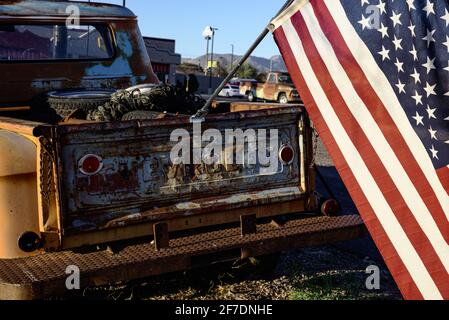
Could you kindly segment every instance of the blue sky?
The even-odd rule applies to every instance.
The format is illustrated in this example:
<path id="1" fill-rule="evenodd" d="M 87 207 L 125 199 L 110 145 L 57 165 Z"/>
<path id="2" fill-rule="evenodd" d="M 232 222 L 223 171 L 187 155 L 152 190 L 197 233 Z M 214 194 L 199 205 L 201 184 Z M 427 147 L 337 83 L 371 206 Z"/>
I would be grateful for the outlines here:
<path id="1" fill-rule="evenodd" d="M 218 53 L 231 53 L 231 44 L 235 44 L 235 54 L 242 54 L 246 51 L 269 21 L 279 10 L 286 0 L 231 0 L 225 1 L 207 0 L 127 0 L 127 6 L 139 16 L 139 24 L 143 35 L 157 37 L 175 39 L 177 50 L 183 57 L 190 58 L 205 54 L 206 50 L 206 42 L 202 36 L 202 32 L 206 26 L 210 25 L 219 29 L 216 34 L 214 51 Z M 268 35 L 266 39 L 256 51 L 254 55 L 268 58 L 279 53 L 271 35 Z M 123 0 L 97 0 L 103 2 L 121 4 Z"/>

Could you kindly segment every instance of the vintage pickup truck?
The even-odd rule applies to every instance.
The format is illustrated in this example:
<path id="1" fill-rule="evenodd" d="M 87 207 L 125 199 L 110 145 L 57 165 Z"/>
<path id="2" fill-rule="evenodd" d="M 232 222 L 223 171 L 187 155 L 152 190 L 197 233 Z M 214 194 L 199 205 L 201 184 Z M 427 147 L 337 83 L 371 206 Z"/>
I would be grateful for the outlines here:
<path id="1" fill-rule="evenodd" d="M 284 72 L 272 72 L 267 75 L 266 83 L 244 82 L 240 83 L 240 92 L 246 96 L 250 102 L 254 102 L 259 99 L 261 100 L 274 101 L 284 104 L 291 103 L 297 103 L 301 102 L 300 96 L 289 74 Z"/>
<path id="2" fill-rule="evenodd" d="M 279 144 L 276 149 L 270 144 L 257 146 L 262 155 L 275 154 L 275 169 L 270 171 L 260 162 L 239 164 L 227 163 L 174 163 L 169 156 L 176 143 L 171 137 L 175 130 L 194 134 L 195 123 L 189 115 L 145 120 L 113 121 L 61 120 L 52 109 L 41 106 L 43 101 L 56 98 L 58 114 L 77 105 L 82 108 L 109 98 L 108 92 L 137 85 L 157 83 L 134 13 L 124 7 L 95 3 L 80 2 L 17 0 L 0 3 L 0 215 L 0 299 L 34 299 L 67 293 L 66 271 L 79 267 L 81 288 L 177 271 L 218 261 L 266 255 L 289 248 L 320 244 L 359 237 L 366 232 L 358 215 L 325 216 L 332 210 L 320 211 L 320 199 L 315 190 L 312 133 L 308 117 L 300 105 L 285 106 L 248 104 L 229 108 L 227 112 L 207 115 L 203 120 L 201 133 L 213 128 L 217 133 L 238 129 L 262 132 L 275 130 Z M 238 153 L 231 142 L 223 152 Z M 73 12 L 79 14 L 79 24 L 72 24 L 74 17 Z M 199 140 L 200 150 L 208 141 Z"/>

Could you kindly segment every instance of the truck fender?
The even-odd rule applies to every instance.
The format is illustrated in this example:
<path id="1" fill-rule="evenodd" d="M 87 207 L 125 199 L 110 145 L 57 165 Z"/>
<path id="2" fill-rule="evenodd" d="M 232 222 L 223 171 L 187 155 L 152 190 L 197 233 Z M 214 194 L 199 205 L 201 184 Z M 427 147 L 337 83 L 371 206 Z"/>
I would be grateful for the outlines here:
<path id="1" fill-rule="evenodd" d="M 0 149 L 2 152 L 0 159 L 0 259 L 11 259 L 29 256 L 32 253 L 27 253 L 21 250 L 18 243 L 21 236 L 27 233 L 39 234 L 38 194 L 37 177 L 37 146 L 29 139 L 24 136 L 5 130 L 0 130 Z"/>

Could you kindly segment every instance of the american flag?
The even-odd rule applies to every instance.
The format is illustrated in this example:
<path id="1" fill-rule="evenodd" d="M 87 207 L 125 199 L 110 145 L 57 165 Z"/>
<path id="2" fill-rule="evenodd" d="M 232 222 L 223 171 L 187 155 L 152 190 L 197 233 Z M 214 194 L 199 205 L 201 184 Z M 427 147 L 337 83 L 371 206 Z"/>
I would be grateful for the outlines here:
<path id="1" fill-rule="evenodd" d="M 297 0 L 271 23 L 273 34 L 310 115 L 350 193 L 400 289 L 405 299 L 449 299 L 449 56 L 449 7 L 447 1 L 435 0 Z"/>

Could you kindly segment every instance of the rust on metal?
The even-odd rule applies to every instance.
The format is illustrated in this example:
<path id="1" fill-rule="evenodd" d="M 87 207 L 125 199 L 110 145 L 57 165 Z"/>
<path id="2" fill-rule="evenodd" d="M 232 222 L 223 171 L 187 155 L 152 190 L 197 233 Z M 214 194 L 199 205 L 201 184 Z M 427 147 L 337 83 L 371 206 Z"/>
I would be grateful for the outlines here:
<path id="1" fill-rule="evenodd" d="M 124 89 L 138 84 L 159 82 L 152 69 L 150 59 L 142 36 L 139 30 L 135 15 L 127 8 L 113 5 L 77 2 L 77 6 L 80 10 L 80 24 L 89 25 L 104 25 L 111 31 L 112 45 L 115 52 L 111 58 L 104 60 L 46 60 L 38 61 L 0 60 L 2 75 L 0 82 L 2 93 L 0 97 L 0 108 L 6 108 L 32 105 L 37 97 L 53 90 L 92 88 Z M 66 1 L 1 1 L 0 6 L 0 20 L 5 24 L 17 25 L 35 23 L 41 25 L 65 25 L 68 17 L 66 8 L 74 3 Z"/>
<path id="2" fill-rule="evenodd" d="M 257 233 L 257 217 L 254 213 L 250 215 L 243 215 L 240 217 L 241 229 L 241 235 L 244 236 Z"/>
<path id="3" fill-rule="evenodd" d="M 366 230 L 360 217 L 355 215 L 337 217 L 321 217 L 291 220 L 281 229 L 276 228 L 268 223 L 259 225 L 258 233 L 242 237 L 240 228 L 230 228 L 196 234 L 192 236 L 175 237 L 171 240 L 170 248 L 158 251 L 149 243 L 128 246 L 119 251 L 114 250 L 114 255 L 109 254 L 107 250 L 82 254 L 69 251 L 46 254 L 24 259 L 0 260 L 0 299 L 38 299 L 67 293 L 65 282 L 67 276 L 65 272 L 68 265 L 79 265 L 82 276 L 80 286 L 85 287 L 135 279 L 197 267 L 191 261 L 203 261 L 200 258 L 219 251 L 230 252 L 239 248 L 243 257 L 263 255 L 279 251 L 288 248 L 296 248 L 319 245 L 358 238 L 366 234 Z"/>
<path id="4" fill-rule="evenodd" d="M 62 125 L 56 128 L 56 140 L 58 152 L 58 189 L 61 199 L 64 234 L 69 235 L 85 232 L 99 231 L 109 228 L 125 227 L 137 223 L 154 222 L 217 211 L 222 211 L 286 201 L 295 201 L 310 191 L 298 186 L 300 182 L 300 168 L 308 165 L 297 160 L 287 165 L 281 164 L 276 155 L 276 160 L 279 164 L 276 170 L 264 174 L 264 167 L 259 163 L 252 165 L 228 165 L 224 164 L 208 165 L 171 164 L 170 155 L 174 142 L 169 141 L 173 129 L 183 129 L 192 136 L 192 125 L 188 118 L 179 117 L 146 121 L 140 121 Z M 222 132 L 224 137 L 227 129 L 237 127 L 244 121 L 246 127 L 267 132 L 275 128 L 281 142 L 299 146 L 298 122 L 303 111 L 295 107 L 208 116 L 201 132 L 213 128 Z M 103 170 L 92 176 L 86 176 L 78 169 L 80 159 L 93 152 L 102 158 Z"/>
<path id="5" fill-rule="evenodd" d="M 42 127 L 47 126 L 47 124 L 25 120 L 13 118 L 5 117 L 0 117 L 0 129 L 2 129 L 25 135 L 38 137 L 37 136 L 41 135 L 41 131 Z"/>
<path id="6" fill-rule="evenodd" d="M 272 217 L 276 215 L 282 215 L 307 211 L 313 211 L 314 208 L 307 206 L 310 201 L 309 196 L 304 196 L 299 199 L 294 201 L 283 201 L 276 203 L 254 206 L 242 207 L 235 209 L 207 211 L 201 214 L 187 215 L 180 215 L 176 217 L 164 214 L 164 217 L 169 218 L 168 223 L 170 232 L 227 224 L 239 221 L 239 217 L 243 214 L 252 214 L 256 211 L 258 218 L 263 218 Z M 85 246 L 94 243 L 98 244 L 107 243 L 114 241 L 130 239 L 151 236 L 153 230 L 151 221 L 147 223 L 130 223 L 126 224 L 126 228 L 110 228 L 91 233 L 84 233 L 64 236 L 62 244 L 62 249 L 68 249 Z"/>
<path id="7" fill-rule="evenodd" d="M 168 224 L 164 222 L 165 223 L 158 223 L 154 224 L 153 228 L 154 240 L 155 249 L 158 251 L 169 247 L 169 241 L 170 243 Z"/>

